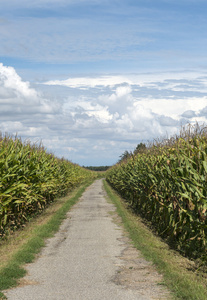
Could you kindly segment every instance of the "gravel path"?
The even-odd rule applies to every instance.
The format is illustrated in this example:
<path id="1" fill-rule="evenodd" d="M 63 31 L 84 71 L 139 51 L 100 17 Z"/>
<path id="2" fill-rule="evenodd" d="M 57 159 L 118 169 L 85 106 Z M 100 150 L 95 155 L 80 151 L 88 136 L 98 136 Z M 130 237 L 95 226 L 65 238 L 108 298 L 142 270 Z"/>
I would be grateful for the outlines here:
<path id="1" fill-rule="evenodd" d="M 157 284 L 161 279 L 150 263 L 145 261 L 137 250 L 133 248 L 129 240 L 124 233 L 123 228 L 118 225 L 113 219 L 111 211 L 115 212 L 115 207 L 106 201 L 102 180 L 97 180 L 85 191 L 80 200 L 67 215 L 67 219 L 64 220 L 58 233 L 52 238 L 47 240 L 46 246 L 39 255 L 35 262 L 26 266 L 28 273 L 20 282 L 19 287 L 8 290 L 4 294 L 11 300 L 68 300 L 102 300 L 106 299 L 111 300 L 135 300 L 168 299 L 168 293 L 161 285 Z"/>

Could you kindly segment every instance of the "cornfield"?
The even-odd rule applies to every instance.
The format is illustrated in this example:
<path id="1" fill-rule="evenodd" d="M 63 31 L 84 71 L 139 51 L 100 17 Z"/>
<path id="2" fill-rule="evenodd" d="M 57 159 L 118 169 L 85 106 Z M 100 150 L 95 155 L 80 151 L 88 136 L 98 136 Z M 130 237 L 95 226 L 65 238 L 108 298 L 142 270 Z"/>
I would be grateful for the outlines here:
<path id="1" fill-rule="evenodd" d="M 160 142 L 156 142 L 144 151 L 136 155 L 132 155 L 127 161 L 117 164 L 108 171 L 106 178 L 110 184 L 127 202 L 134 210 L 141 215 L 151 223 L 159 234 L 184 255 L 194 258 L 198 258 L 207 259 L 206 251 L 207 223 L 207 131 L 205 127 L 200 127 L 196 124 L 194 127 L 190 126 L 182 130 L 179 136 Z"/>
<path id="2" fill-rule="evenodd" d="M 57 158 L 52 154 L 47 153 L 45 148 L 41 145 L 38 146 L 29 142 L 24 143 L 18 138 L 13 139 L 7 136 L 1 136 L 0 139 L 0 236 L 4 236 L 5 232 L 9 230 L 14 230 L 23 224 L 33 215 L 40 212 L 51 202 L 58 196 L 63 196 L 70 190 L 88 178 L 94 176 L 91 171 L 82 168 L 66 160 Z"/>

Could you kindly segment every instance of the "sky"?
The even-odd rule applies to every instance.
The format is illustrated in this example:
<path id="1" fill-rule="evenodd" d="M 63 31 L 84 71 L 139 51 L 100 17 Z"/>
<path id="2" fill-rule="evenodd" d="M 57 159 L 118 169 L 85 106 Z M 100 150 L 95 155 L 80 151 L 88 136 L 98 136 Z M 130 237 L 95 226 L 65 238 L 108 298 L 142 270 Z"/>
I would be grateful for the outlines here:
<path id="1" fill-rule="evenodd" d="M 147 143 L 157 139 L 167 138 L 179 133 L 181 126 L 190 123 L 206 124 L 207 117 L 207 0 L 54 0 L 0 0 L 0 131 L 4 134 L 17 135 L 24 140 L 29 140 L 33 143 L 42 142 L 48 152 L 67 159 L 82 166 L 114 165 L 125 151 L 133 151 L 139 143 Z"/>

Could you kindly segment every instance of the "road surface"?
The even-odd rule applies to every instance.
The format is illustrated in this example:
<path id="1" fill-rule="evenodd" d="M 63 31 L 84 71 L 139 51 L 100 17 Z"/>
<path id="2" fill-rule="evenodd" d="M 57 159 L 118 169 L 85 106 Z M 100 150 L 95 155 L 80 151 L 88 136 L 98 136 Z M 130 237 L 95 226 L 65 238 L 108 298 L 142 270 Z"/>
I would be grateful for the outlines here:
<path id="1" fill-rule="evenodd" d="M 74 300 L 135 300 L 168 299 L 168 293 L 161 285 L 157 284 L 161 279 L 151 264 L 145 261 L 137 250 L 133 248 L 129 240 L 124 233 L 123 228 L 114 221 L 115 206 L 107 202 L 102 180 L 96 180 L 83 194 L 79 202 L 68 212 L 67 217 L 63 222 L 60 229 L 54 237 L 47 240 L 46 245 L 33 263 L 26 265 L 27 276 L 22 279 L 19 286 L 4 292 L 9 300 Z"/>

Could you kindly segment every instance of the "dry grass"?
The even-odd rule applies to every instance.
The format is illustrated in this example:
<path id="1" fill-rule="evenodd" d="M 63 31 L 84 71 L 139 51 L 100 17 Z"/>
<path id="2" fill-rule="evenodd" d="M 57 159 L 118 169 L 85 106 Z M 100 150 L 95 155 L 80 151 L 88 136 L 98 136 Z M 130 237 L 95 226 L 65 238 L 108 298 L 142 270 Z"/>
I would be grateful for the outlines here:
<path id="1" fill-rule="evenodd" d="M 67 196 L 62 198 L 60 198 L 53 203 L 48 207 L 45 210 L 42 214 L 38 216 L 33 218 L 20 229 L 14 232 L 9 234 L 5 239 L 0 241 L 0 258 L 1 256 L 0 265 L 0 269 L 4 267 L 10 260 L 14 254 L 18 251 L 20 247 L 24 245 L 33 235 L 34 230 L 39 226 L 46 224 L 58 209 L 66 202 L 75 194 L 77 189 L 76 189 Z"/>

